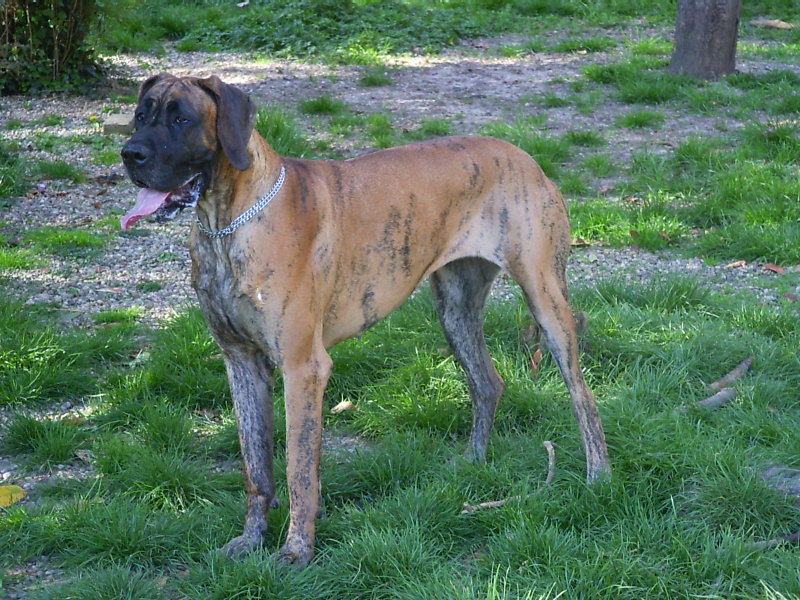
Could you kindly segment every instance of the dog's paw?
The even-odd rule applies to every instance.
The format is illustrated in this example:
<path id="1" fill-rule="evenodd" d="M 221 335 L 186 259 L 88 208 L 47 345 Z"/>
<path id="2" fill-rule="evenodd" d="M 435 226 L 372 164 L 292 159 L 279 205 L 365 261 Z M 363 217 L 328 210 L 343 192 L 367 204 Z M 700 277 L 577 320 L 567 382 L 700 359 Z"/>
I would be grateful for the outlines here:
<path id="1" fill-rule="evenodd" d="M 231 540 L 220 549 L 223 554 L 229 558 L 233 558 L 253 550 L 260 548 L 262 543 L 262 536 L 241 535 L 236 537 Z"/>
<path id="2" fill-rule="evenodd" d="M 274 557 L 279 564 L 293 566 L 302 568 L 308 565 L 308 563 L 313 559 L 313 550 L 297 549 L 290 548 L 288 544 L 282 547 Z"/>

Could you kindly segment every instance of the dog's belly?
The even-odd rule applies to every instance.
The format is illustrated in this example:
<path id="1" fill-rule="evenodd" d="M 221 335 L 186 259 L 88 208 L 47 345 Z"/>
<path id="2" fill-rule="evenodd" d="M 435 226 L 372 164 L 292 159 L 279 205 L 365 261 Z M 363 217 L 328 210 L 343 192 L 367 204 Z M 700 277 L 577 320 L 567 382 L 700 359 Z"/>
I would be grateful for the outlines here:
<path id="1" fill-rule="evenodd" d="M 369 281 L 350 282 L 346 289 L 334 297 L 325 314 L 323 325 L 323 339 L 325 346 L 329 348 L 339 342 L 359 335 L 399 307 L 413 292 L 419 282 L 419 278 L 384 285 L 377 277 Z"/>

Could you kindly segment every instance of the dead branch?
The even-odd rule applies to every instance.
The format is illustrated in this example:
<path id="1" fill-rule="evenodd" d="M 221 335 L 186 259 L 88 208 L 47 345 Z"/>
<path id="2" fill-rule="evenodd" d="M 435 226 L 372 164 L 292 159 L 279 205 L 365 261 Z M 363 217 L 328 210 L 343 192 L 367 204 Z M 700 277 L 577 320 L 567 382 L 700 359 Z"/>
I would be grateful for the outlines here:
<path id="1" fill-rule="evenodd" d="M 703 400 L 698 401 L 697 405 L 702 408 L 709 409 L 716 409 L 728 403 L 738 396 L 738 392 L 735 388 L 725 387 L 713 395 Z"/>
<path id="2" fill-rule="evenodd" d="M 497 508 L 501 507 L 510 502 L 517 501 L 530 496 L 513 496 L 511 497 L 494 501 L 488 501 L 474 505 L 467 503 L 463 503 L 463 508 L 460 514 L 472 514 L 480 510 Z M 549 441 L 542 442 L 548 453 L 548 474 L 545 481 L 545 485 L 551 484 L 555 473 L 555 453 L 553 443 Z"/>
<path id="3" fill-rule="evenodd" d="M 716 390 L 728 387 L 743 376 L 753 364 L 754 358 L 751 356 L 740 363 L 737 367 L 721 378 L 709 385 L 709 389 Z"/>
<path id="4" fill-rule="evenodd" d="M 547 477 L 545 481 L 545 485 L 550 485 L 553 480 L 555 472 L 555 454 L 554 447 L 551 441 L 547 440 L 542 443 L 546 449 L 548 453 L 548 472 Z"/>
<path id="5" fill-rule="evenodd" d="M 522 496 L 513 496 L 505 499 L 480 503 L 476 505 L 472 505 L 464 502 L 461 514 L 472 514 L 480 510 L 503 507 L 508 502 L 520 500 Z"/>
<path id="6" fill-rule="evenodd" d="M 759 549 L 769 549 L 774 548 L 785 542 L 796 542 L 800 541 L 800 531 L 797 531 L 791 534 L 764 541 L 757 542 L 753 545 Z"/>

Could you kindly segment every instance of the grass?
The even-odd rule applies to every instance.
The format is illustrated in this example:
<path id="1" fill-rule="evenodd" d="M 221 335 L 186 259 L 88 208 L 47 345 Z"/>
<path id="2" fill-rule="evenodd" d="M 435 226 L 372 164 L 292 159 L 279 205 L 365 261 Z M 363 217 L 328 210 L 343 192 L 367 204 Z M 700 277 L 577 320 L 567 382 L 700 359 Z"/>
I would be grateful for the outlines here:
<path id="1" fill-rule="evenodd" d="M 392 85 L 394 81 L 391 76 L 389 70 L 383 65 L 375 65 L 365 68 L 363 71 L 360 80 L 360 84 L 365 87 L 379 87 Z"/>
<path id="2" fill-rule="evenodd" d="M 23 162 L 20 158 L 18 152 L 18 148 L 16 144 L 0 138 L 0 207 L 7 197 L 8 198 L 16 196 L 24 192 L 26 186 L 24 181 L 25 169 Z"/>
<path id="3" fill-rule="evenodd" d="M 759 551 L 751 544 L 795 530 L 798 508 L 759 479 L 758 471 L 774 461 L 795 466 L 800 417 L 794 392 L 800 380 L 795 348 L 798 327 L 793 308 L 770 308 L 714 295 L 698 282 L 681 276 L 633 286 L 622 280 L 605 280 L 593 289 L 573 289 L 574 305 L 589 312 L 591 328 L 582 362 L 599 399 L 615 469 L 613 481 L 588 488 L 582 481 L 583 455 L 562 381 L 548 357 L 534 377 L 521 333 L 529 322 L 521 299 L 489 304 L 486 328 L 495 362 L 507 384 L 485 466 L 447 462 L 464 447 L 471 422 L 464 378 L 450 357 L 436 350 L 444 345 L 427 290 L 362 337 L 334 348 L 335 369 L 327 394 L 328 407 L 347 397 L 358 409 L 346 415 L 325 414 L 330 437 L 346 446 L 325 456 L 322 474 L 327 517 L 320 521 L 316 560 L 305 572 L 277 567 L 267 556 L 278 546 L 287 518 L 285 505 L 273 511 L 265 550 L 236 561 L 223 561 L 213 551 L 239 528 L 244 508 L 239 469 L 213 469 L 211 459 L 225 461 L 238 455 L 220 360 L 199 315 L 194 310 L 171 322 L 149 342 L 148 357 L 129 366 L 119 365 L 102 380 L 87 420 L 57 421 L 17 413 L 4 431 L 4 450 L 34 470 L 74 459 L 77 447 L 89 451 L 99 478 L 89 486 L 43 488 L 38 503 L 11 508 L 0 527 L 0 554 L 13 564 L 45 552 L 63 571 L 62 583 L 43 589 L 39 598 L 109 597 L 110 592 L 151 598 L 308 597 L 331 598 L 553 598 L 558 597 L 630 598 L 717 597 L 765 598 L 764 585 L 790 598 L 800 593 L 796 576 L 797 549 L 791 545 Z M 758 367 L 738 384 L 740 398 L 716 412 L 675 412 L 708 395 L 704 387 L 751 353 Z M 470 515 L 460 515 L 461 505 L 519 495 L 523 499 Z M 283 408 L 278 401 L 277 477 L 284 496 Z M 558 468 L 553 485 L 543 486 L 548 460 L 541 441 L 555 441 Z M 345 440 L 355 437 L 360 449 L 348 452 Z M 74 384 L 59 386 L 60 395 Z"/>
<path id="4" fill-rule="evenodd" d="M 4 432 L 2 447 L 5 453 L 25 456 L 34 466 L 48 468 L 57 464 L 70 462 L 76 458 L 75 453 L 89 435 L 76 422 L 38 419 L 30 416 L 18 414 L 13 419 Z"/>
<path id="5" fill-rule="evenodd" d="M 300 107 L 301 111 L 307 114 L 318 115 L 337 115 L 346 111 L 347 105 L 342 101 L 334 99 L 329 96 L 319 96 L 321 97 L 305 100 L 300 102 Z"/>
<path id="6" fill-rule="evenodd" d="M 569 158 L 571 142 L 566 138 L 558 138 L 537 132 L 541 123 L 540 119 L 519 119 L 512 123 L 498 121 L 489 124 L 483 128 L 481 133 L 508 141 L 523 149 L 535 159 L 548 176 L 557 178 L 560 172 L 560 165 Z"/>
<path id="7" fill-rule="evenodd" d="M 309 156 L 313 150 L 306 137 L 300 129 L 295 119 L 288 113 L 276 107 L 261 107 L 258 112 L 255 123 L 255 128 L 270 144 L 279 154 L 300 158 Z"/>
<path id="8" fill-rule="evenodd" d="M 58 331 L 51 314 L 45 311 L 24 309 L 20 301 L 6 299 L 0 308 L 0 400 L 0 406 L 11 405 L 22 405 L 44 401 L 56 397 L 63 401 L 97 392 L 98 381 L 95 372 L 107 368 L 110 363 L 120 358 L 128 348 L 130 331 L 123 327 L 103 329 L 90 336 L 65 334 Z"/>
<path id="9" fill-rule="evenodd" d="M 84 173 L 77 167 L 66 161 L 60 160 L 52 161 L 39 161 L 37 165 L 37 169 L 41 178 L 48 180 L 70 180 L 75 183 L 81 183 L 86 180 Z"/>
<path id="10" fill-rule="evenodd" d="M 108 236 L 104 234 L 81 229 L 57 226 L 47 226 L 27 231 L 24 236 L 24 240 L 30 245 L 32 249 L 66 258 L 90 258 L 96 255 L 108 242 Z"/>
<path id="11" fill-rule="evenodd" d="M 618 126 L 633 129 L 660 129 L 665 120 L 665 115 L 661 112 L 645 109 L 635 110 L 630 111 L 618 118 L 617 122 Z"/>

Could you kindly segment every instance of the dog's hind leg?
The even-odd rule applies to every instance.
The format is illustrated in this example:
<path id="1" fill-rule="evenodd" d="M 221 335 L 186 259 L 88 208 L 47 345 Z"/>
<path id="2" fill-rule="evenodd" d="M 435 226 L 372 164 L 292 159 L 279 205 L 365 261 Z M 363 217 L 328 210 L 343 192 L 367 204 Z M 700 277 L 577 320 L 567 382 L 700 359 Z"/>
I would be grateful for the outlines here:
<path id="1" fill-rule="evenodd" d="M 473 410 L 473 426 L 465 456 L 469 461 L 485 461 L 488 439 L 494 420 L 496 408 L 504 389 L 504 384 L 491 361 L 486 344 L 483 329 L 485 303 L 493 281 L 500 269 L 497 265 L 480 258 L 462 258 L 440 268 L 430 276 L 430 282 L 437 311 L 446 336 L 455 356 L 467 375 Z"/>
<path id="2" fill-rule="evenodd" d="M 262 354 L 246 349 L 225 349 L 224 355 L 238 426 L 247 494 L 247 510 L 243 533 L 229 542 L 222 550 L 228 555 L 232 556 L 259 546 L 267 529 L 267 515 L 275 496 L 275 488 L 273 466 L 273 379 L 274 367 Z"/>
<path id="3" fill-rule="evenodd" d="M 573 409 L 582 437 L 587 463 L 587 480 L 591 483 L 610 474 L 610 466 L 604 433 L 594 396 L 586 384 L 579 363 L 576 327 L 572 311 L 568 302 L 564 270 L 554 265 L 546 265 L 541 272 L 529 274 L 523 269 L 516 269 L 511 274 L 523 289 L 530 310 L 544 335 L 551 353 L 561 372 L 572 399 Z"/>

